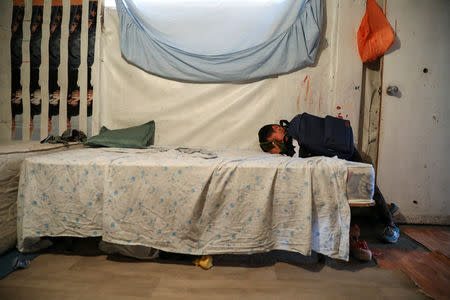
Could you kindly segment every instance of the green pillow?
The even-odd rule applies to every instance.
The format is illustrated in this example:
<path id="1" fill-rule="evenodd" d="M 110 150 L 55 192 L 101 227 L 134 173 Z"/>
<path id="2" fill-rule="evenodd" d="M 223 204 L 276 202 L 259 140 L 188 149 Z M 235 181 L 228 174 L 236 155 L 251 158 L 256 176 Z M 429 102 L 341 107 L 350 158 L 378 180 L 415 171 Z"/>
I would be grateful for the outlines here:
<path id="1" fill-rule="evenodd" d="M 110 130 L 104 126 L 100 129 L 100 133 L 98 135 L 88 138 L 85 144 L 91 146 L 119 147 L 120 148 L 146 148 L 150 143 L 154 135 L 155 127 L 155 123 L 153 120 L 142 125 L 126 128 L 114 130 Z"/>

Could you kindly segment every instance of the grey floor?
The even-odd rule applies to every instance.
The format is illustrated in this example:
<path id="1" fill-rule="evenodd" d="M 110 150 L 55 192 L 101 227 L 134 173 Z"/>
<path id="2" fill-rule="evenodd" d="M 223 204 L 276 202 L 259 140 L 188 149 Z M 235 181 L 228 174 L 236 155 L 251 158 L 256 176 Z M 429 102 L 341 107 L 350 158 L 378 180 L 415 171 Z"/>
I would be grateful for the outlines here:
<path id="1" fill-rule="evenodd" d="M 430 298 L 401 270 L 386 270 L 378 267 L 374 261 L 362 262 L 352 258 L 347 262 L 331 259 L 314 253 L 309 257 L 285 251 L 274 251 L 262 254 L 244 255 L 214 255 L 214 267 L 207 271 L 193 265 L 193 256 L 168 253 L 161 253 L 160 257 L 153 261 L 142 261 L 118 255 L 106 255 L 98 250 L 99 239 L 54 239 L 55 245 L 34 259 L 28 269 L 16 271 L 0 281 L 0 299 L 109 299 L 196 299 L 318 299 L 426 299 Z M 397 244 L 388 245 L 381 242 L 376 238 L 383 228 L 366 210 L 363 214 L 354 213 L 353 221 L 359 224 L 361 231 L 361 238 L 366 240 L 370 247 L 404 249 L 422 251 L 427 251 L 424 247 L 403 234 Z M 440 229 L 449 230 L 448 226 L 433 226 Z"/>

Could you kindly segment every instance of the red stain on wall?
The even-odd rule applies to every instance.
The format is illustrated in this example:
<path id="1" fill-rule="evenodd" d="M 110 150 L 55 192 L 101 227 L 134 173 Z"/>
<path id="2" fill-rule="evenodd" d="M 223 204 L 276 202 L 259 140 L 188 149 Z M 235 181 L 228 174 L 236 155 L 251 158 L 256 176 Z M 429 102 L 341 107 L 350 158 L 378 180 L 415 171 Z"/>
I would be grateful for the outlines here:
<path id="1" fill-rule="evenodd" d="M 305 84 L 307 84 L 306 92 L 305 97 L 305 101 L 307 101 L 307 97 L 309 92 L 309 75 L 306 75 L 303 81 L 302 83 L 301 81 L 300 87 L 299 94 L 297 98 L 297 111 L 300 112 L 300 111 L 301 93 Z"/>
<path id="2" fill-rule="evenodd" d="M 337 116 L 338 118 L 343 119 L 342 112 L 339 112 Z M 341 110 L 342 108 L 342 107 L 338 105 L 337 107 L 336 105 L 336 108 L 337 110 Z"/>
<path id="3" fill-rule="evenodd" d="M 342 112 L 339 112 L 337 115 L 338 118 L 342 119 L 344 118 L 342 114 Z M 338 110 L 341 110 L 342 108 L 342 107 L 338 105 L 337 107 L 336 105 L 336 109 Z M 349 115 L 347 114 L 346 114 L 345 117 L 347 120 Z"/>
<path id="4" fill-rule="evenodd" d="M 307 81 L 307 84 L 305 97 L 305 101 L 307 101 L 309 93 L 310 82 L 308 77 Z"/>
<path id="5" fill-rule="evenodd" d="M 314 104 L 314 99 L 313 97 L 317 96 L 310 88 L 310 76 L 306 75 L 303 80 L 300 83 L 299 93 L 297 98 L 296 101 L 297 109 L 298 113 L 300 111 L 301 101 L 301 96 L 304 90 L 304 99 L 306 103 L 309 102 L 310 104 Z M 322 96 L 323 95 L 319 94 L 318 102 L 318 109 L 320 113 L 323 98 L 322 100 Z"/>

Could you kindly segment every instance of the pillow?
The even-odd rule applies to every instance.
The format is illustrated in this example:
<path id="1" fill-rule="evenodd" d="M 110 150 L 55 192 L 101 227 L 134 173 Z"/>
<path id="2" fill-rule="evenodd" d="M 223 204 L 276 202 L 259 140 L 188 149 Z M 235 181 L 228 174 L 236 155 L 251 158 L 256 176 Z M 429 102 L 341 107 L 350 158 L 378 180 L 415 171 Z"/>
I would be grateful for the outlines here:
<path id="1" fill-rule="evenodd" d="M 154 135 L 155 127 L 155 123 L 153 120 L 139 126 L 137 126 L 114 130 L 110 130 L 104 126 L 100 129 L 100 133 L 98 135 L 88 138 L 84 145 L 94 146 L 98 146 L 128 148 L 146 148 L 150 143 Z"/>

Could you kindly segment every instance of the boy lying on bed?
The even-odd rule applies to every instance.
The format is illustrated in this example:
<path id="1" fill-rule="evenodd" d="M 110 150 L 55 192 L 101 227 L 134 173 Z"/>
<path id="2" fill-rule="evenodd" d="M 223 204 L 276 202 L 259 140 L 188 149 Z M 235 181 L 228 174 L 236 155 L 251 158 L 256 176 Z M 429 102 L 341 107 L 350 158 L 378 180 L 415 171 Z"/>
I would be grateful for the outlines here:
<path id="1" fill-rule="evenodd" d="M 325 119 L 319 117 L 306 114 L 301 114 L 292 119 L 290 123 L 284 120 L 279 123 L 283 125 L 271 124 L 263 126 L 258 133 L 260 145 L 263 151 L 273 154 L 284 154 L 290 156 L 295 155 L 295 148 L 292 143 L 293 139 L 297 140 L 298 144 L 302 145 L 300 138 L 308 139 L 307 135 L 316 134 L 316 129 L 311 127 L 312 124 L 323 124 Z M 385 228 L 380 237 L 384 241 L 390 243 L 397 243 L 400 232 L 398 227 L 394 223 L 392 219 L 392 214 L 379 188 L 375 184 L 375 189 L 373 197 L 378 216 L 384 224 Z M 345 122 L 342 128 L 348 127 L 350 131 L 351 143 L 352 150 L 347 156 L 343 155 L 338 155 L 338 157 L 346 159 L 350 161 L 359 162 L 363 162 L 361 156 L 353 145 L 353 137 L 349 121 L 343 120 L 337 121 L 337 118 L 327 116 L 328 119 L 332 118 L 333 127 L 338 122 Z M 307 149 L 301 145 L 299 151 L 299 156 L 303 157 L 316 156 L 335 156 L 326 152 L 333 149 L 326 149 L 320 152 L 320 147 L 316 147 L 316 150 Z M 314 119 L 309 128 L 307 131 L 300 129 L 302 115 L 306 118 L 310 118 Z M 391 204 L 394 208 L 392 212 L 398 208 L 393 204 Z"/>

